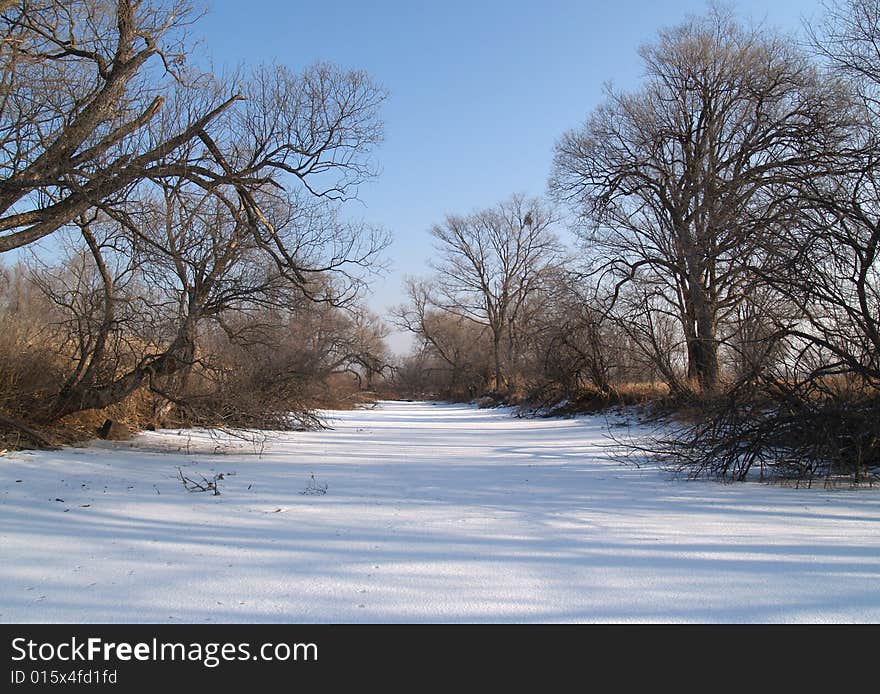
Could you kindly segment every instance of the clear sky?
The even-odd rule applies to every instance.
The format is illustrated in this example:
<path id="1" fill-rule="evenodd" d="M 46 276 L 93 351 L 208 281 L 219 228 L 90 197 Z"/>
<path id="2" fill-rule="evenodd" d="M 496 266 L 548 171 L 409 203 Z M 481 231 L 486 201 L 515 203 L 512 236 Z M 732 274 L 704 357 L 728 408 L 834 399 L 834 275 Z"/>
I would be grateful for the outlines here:
<path id="1" fill-rule="evenodd" d="M 642 70 L 636 49 L 653 40 L 659 28 L 677 24 L 689 15 L 706 11 L 704 0 L 549 0 L 525 2 L 518 0 L 375 1 L 207 0 L 208 13 L 195 28 L 203 42 L 199 50 L 221 67 L 275 61 L 299 68 L 319 60 L 368 71 L 391 94 L 383 113 L 387 138 L 376 154 L 382 172 L 377 180 L 361 188 L 362 204 L 351 208 L 351 215 L 389 229 L 395 238 L 388 252 L 392 271 L 374 283 L 369 306 L 382 315 L 389 306 L 402 302 L 401 289 L 403 276 L 425 274 L 432 249 L 428 229 L 449 213 L 465 213 L 490 206 L 516 192 L 541 196 L 545 191 L 556 140 L 568 129 L 578 126 L 601 99 L 604 82 L 626 89 L 637 86 Z M 803 19 L 822 17 L 820 0 L 741 0 L 729 4 L 742 16 L 787 31 L 799 32 Z M 409 342 L 398 334 L 390 342 L 400 352 Z"/>

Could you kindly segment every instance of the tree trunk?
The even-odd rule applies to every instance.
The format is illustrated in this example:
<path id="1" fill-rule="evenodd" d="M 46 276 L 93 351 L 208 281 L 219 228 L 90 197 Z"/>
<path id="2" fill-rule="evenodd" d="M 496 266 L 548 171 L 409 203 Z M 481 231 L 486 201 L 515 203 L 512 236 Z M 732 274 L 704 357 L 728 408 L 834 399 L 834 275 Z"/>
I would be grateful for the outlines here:
<path id="1" fill-rule="evenodd" d="M 174 340 L 165 352 L 148 360 L 112 382 L 102 385 L 87 384 L 83 383 L 73 389 L 52 413 L 51 422 L 74 413 L 91 409 L 102 409 L 122 401 L 138 389 L 156 378 L 169 376 L 183 372 L 191 367 L 195 356 L 196 318 L 188 317 L 180 328 Z"/>
<path id="2" fill-rule="evenodd" d="M 500 392 L 503 387 L 501 360 L 500 340 L 501 336 L 500 331 L 493 333 L 493 348 L 494 370 L 494 390 Z"/>
<path id="3" fill-rule="evenodd" d="M 720 380 L 720 367 L 719 363 L 715 313 L 703 287 L 699 286 L 691 289 L 692 306 L 695 319 L 695 333 L 688 342 L 689 376 L 696 380 L 700 390 L 704 394 L 712 394 L 718 391 Z"/>

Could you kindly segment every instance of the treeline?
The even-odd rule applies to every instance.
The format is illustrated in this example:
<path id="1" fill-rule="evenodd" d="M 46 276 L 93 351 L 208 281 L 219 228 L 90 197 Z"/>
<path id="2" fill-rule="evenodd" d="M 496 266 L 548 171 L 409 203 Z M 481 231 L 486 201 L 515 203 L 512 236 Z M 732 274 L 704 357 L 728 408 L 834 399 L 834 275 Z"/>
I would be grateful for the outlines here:
<path id="1" fill-rule="evenodd" d="M 605 99 L 580 126 L 559 138 L 549 188 L 551 201 L 569 217 L 558 221 L 547 203 L 515 197 L 483 212 L 449 217 L 435 229 L 434 276 L 409 281 L 409 301 L 396 311 L 396 323 L 418 336 L 418 348 L 400 370 L 400 381 L 413 391 L 468 398 L 488 391 L 498 399 L 543 403 L 564 398 L 616 402 L 644 393 L 661 394 L 689 415 L 667 440 L 654 442 L 650 450 L 687 472 L 743 479 L 754 467 L 775 474 L 862 474 L 880 461 L 880 112 L 880 0 L 840 0 L 828 4 L 820 23 L 807 27 L 807 42 L 740 22 L 719 8 L 662 32 L 640 51 L 645 75 L 639 87 L 627 92 L 607 88 Z M 577 248 L 566 252 L 552 232 L 565 220 L 578 234 Z"/>
<path id="2" fill-rule="evenodd" d="M 431 230 L 438 250 L 431 263 L 436 272 L 432 277 L 407 281 L 408 301 L 393 312 L 394 323 L 417 336 L 417 348 L 396 372 L 396 383 L 402 391 L 462 399 L 487 396 L 500 401 L 526 401 L 536 404 L 558 404 L 560 400 L 593 398 L 599 406 L 620 395 L 621 385 L 628 382 L 628 393 L 656 380 L 652 363 L 623 346 L 628 337 L 600 311 L 583 273 L 571 270 L 577 263 L 552 230 L 560 222 L 545 202 L 516 195 L 492 208 L 464 216 L 452 215 Z"/>
<path id="3" fill-rule="evenodd" d="M 281 427 L 310 421 L 312 409 L 333 397 L 343 381 L 366 380 L 385 369 L 384 326 L 356 303 L 364 282 L 388 241 L 386 232 L 343 219 L 342 206 L 374 172 L 370 153 L 383 136 L 379 110 L 387 94 L 364 73 L 319 63 L 298 72 L 284 65 L 260 66 L 230 74 L 211 74 L 192 63 L 189 32 L 200 15 L 184 0 L 9 0 L 0 3 L 0 249 L 5 255 L 0 276 L 0 434 L 10 443 L 45 443 L 58 426 L 92 426 L 108 415 L 139 425 L 175 422 Z"/>

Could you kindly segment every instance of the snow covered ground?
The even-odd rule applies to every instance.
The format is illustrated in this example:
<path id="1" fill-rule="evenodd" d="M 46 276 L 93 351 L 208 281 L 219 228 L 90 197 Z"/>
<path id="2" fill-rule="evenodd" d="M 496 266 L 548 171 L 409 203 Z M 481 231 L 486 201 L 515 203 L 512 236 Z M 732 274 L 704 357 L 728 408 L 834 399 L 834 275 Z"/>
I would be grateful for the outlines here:
<path id="1" fill-rule="evenodd" d="M 624 466 L 608 457 L 605 418 L 522 420 L 503 411 L 442 404 L 385 402 L 376 409 L 334 413 L 333 430 L 283 434 L 261 445 L 234 439 L 217 440 L 204 432 L 147 432 L 129 443 L 102 443 L 54 452 L 18 452 L 0 458 L 0 622 L 669 622 L 880 622 L 880 490 L 799 490 L 755 483 L 732 485 L 671 480 L 659 470 Z M 188 492 L 178 477 L 178 466 L 191 480 L 223 473 L 219 496 Z"/>

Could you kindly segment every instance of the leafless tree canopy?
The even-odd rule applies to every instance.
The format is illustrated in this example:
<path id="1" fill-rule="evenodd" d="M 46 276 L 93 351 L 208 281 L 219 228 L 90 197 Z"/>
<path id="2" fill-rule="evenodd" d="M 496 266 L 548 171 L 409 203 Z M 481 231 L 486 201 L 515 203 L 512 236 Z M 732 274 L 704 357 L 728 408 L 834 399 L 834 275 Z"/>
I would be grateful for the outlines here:
<path id="1" fill-rule="evenodd" d="M 772 194 L 782 185 L 821 176 L 844 141 L 851 108 L 846 90 L 821 73 L 789 40 L 738 24 L 728 15 L 716 12 L 661 33 L 658 41 L 641 49 L 647 77 L 641 90 L 631 93 L 608 92 L 605 103 L 593 112 L 581 129 L 569 132 L 558 142 L 551 188 L 557 198 L 571 205 L 583 221 L 582 234 L 595 258 L 595 270 L 618 291 L 627 283 L 653 313 L 664 312 L 677 321 L 687 352 L 687 378 L 705 392 L 715 392 L 720 384 L 719 345 L 727 338 L 725 323 L 754 284 L 743 268 L 744 258 L 760 262 L 760 241 L 768 227 L 787 223 L 792 209 Z M 670 384 L 683 389 L 676 378 Z"/>
<path id="2" fill-rule="evenodd" d="M 118 405 L 143 388 L 180 407 L 194 382 L 225 371 L 203 349 L 213 325 L 242 345 L 258 331 L 242 325 L 276 311 L 303 315 L 308 303 L 324 304 L 330 313 L 354 306 L 388 241 L 387 232 L 344 219 L 341 207 L 376 170 L 371 153 L 383 137 L 379 110 L 387 95 L 366 73 L 318 63 L 298 72 L 284 65 L 259 66 L 225 78 L 196 71 L 188 63 L 188 29 L 199 15 L 188 3 L 171 0 L 21 0 L 0 7 L 0 147 L 0 252 L 25 247 L 48 237 L 69 256 L 63 269 L 34 258 L 31 281 L 58 311 L 57 335 L 63 337 L 60 386 L 36 404 L 30 418 L 52 423 L 72 413 Z M 369 377 L 384 370 L 382 351 L 375 341 L 368 347 L 329 359 L 335 367 L 359 363 Z M 358 317 L 345 330 L 366 335 Z"/>
<path id="3" fill-rule="evenodd" d="M 430 230 L 437 242 L 437 255 L 432 264 L 437 273 L 424 300 L 441 311 L 485 327 L 489 332 L 492 347 L 494 388 L 502 392 L 511 385 L 505 370 L 516 358 L 519 322 L 529 299 L 537 290 L 560 253 L 559 244 L 551 229 L 556 220 L 541 201 L 515 196 L 495 207 L 466 216 L 449 215 L 443 224 L 436 225 Z"/>

